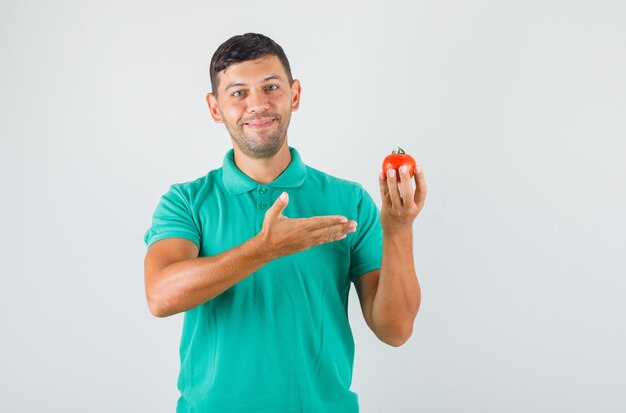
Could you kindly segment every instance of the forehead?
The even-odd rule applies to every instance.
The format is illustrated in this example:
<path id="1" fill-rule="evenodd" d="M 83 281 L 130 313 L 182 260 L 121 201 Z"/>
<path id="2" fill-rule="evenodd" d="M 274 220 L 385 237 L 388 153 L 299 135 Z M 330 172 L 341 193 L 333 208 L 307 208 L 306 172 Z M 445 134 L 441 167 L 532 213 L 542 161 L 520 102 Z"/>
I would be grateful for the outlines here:
<path id="1" fill-rule="evenodd" d="M 222 71 L 218 73 L 218 77 L 220 85 L 220 89 L 225 89 L 230 83 L 247 84 L 253 84 L 262 82 L 265 79 L 272 76 L 279 76 L 283 81 L 287 81 L 287 74 L 280 60 L 277 56 L 269 55 L 271 56 L 264 56 L 258 59 L 237 63 L 231 65 Z"/>

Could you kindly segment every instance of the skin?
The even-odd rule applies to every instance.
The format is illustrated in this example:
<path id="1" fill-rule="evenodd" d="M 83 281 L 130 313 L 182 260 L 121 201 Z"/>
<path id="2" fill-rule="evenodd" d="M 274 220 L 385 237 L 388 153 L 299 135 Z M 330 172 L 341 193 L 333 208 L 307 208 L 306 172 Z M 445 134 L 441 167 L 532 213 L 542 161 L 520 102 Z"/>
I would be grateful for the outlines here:
<path id="1" fill-rule="evenodd" d="M 150 312 L 157 317 L 165 317 L 189 310 L 210 300 L 276 258 L 302 251 L 316 245 L 340 240 L 356 230 L 357 223 L 342 216 L 325 216 L 297 219 L 292 219 L 281 215 L 289 201 L 288 193 L 283 193 L 266 213 L 261 231 L 257 235 L 238 246 L 215 256 L 199 257 L 198 247 L 191 241 L 180 238 L 170 238 L 158 241 L 151 245 L 145 257 L 145 279 L 146 295 Z M 233 143 L 235 163 L 240 170 L 259 183 L 270 183 L 286 169 L 291 160 L 288 144 L 287 131 L 291 114 L 299 109 L 301 86 L 298 79 L 289 84 L 285 70 L 277 57 L 267 56 L 262 58 L 232 65 L 218 74 L 219 82 L 217 93 L 209 93 L 206 98 L 212 118 L 217 122 L 225 124 Z M 356 280 L 355 286 L 366 323 L 380 340 L 392 346 L 400 346 L 410 338 L 421 299 L 421 292 L 414 267 L 412 247 L 412 224 L 423 207 L 426 196 L 426 186 L 423 173 L 418 165 L 415 170 L 414 185 L 406 169 L 379 176 L 379 183 L 382 200 L 381 221 L 383 232 L 383 256 L 381 269 L 364 274 Z"/>

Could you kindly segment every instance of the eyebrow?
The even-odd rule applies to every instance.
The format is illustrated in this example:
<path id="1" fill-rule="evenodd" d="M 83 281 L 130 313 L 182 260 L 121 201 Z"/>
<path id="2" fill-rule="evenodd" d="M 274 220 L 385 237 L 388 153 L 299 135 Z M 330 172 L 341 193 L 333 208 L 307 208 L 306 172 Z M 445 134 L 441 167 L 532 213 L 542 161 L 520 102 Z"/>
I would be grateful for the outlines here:
<path id="1" fill-rule="evenodd" d="M 261 83 L 266 82 L 270 80 L 278 80 L 282 81 L 282 78 L 278 75 L 274 75 L 267 77 L 261 81 Z M 230 83 L 225 89 L 226 91 L 234 87 L 247 86 L 247 84 L 243 83 Z"/>

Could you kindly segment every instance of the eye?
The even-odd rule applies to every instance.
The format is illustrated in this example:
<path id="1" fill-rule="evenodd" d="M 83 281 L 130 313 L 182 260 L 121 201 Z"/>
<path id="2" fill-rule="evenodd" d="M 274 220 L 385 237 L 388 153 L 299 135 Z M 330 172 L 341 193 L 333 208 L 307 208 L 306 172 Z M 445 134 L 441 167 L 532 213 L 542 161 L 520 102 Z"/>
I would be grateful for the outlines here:
<path id="1" fill-rule="evenodd" d="M 278 90 L 278 85 L 268 85 L 266 88 L 266 90 L 273 91 Z"/>
<path id="2" fill-rule="evenodd" d="M 243 97 L 245 93 L 246 92 L 242 90 L 238 90 L 234 92 L 233 91 L 232 96 L 237 97 Z"/>

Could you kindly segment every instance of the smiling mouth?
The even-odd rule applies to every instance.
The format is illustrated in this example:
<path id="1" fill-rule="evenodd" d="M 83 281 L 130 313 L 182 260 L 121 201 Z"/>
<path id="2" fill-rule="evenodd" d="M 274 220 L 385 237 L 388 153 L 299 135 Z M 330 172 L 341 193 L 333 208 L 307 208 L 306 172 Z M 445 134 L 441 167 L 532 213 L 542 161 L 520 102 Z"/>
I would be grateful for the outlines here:
<path id="1" fill-rule="evenodd" d="M 268 119 L 258 120 L 250 122 L 247 122 L 243 123 L 243 127 L 244 126 L 257 129 L 262 128 L 268 127 L 268 126 L 272 125 L 275 120 L 275 119 L 271 118 L 273 119 Z"/>

